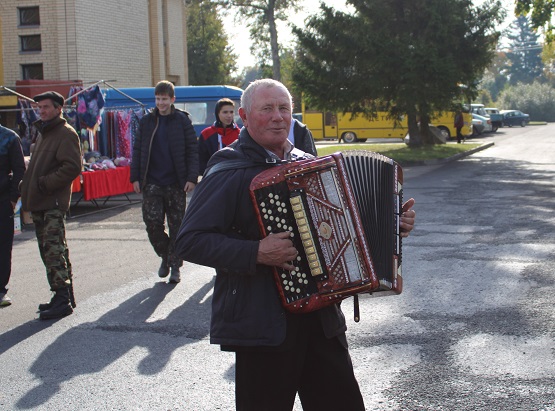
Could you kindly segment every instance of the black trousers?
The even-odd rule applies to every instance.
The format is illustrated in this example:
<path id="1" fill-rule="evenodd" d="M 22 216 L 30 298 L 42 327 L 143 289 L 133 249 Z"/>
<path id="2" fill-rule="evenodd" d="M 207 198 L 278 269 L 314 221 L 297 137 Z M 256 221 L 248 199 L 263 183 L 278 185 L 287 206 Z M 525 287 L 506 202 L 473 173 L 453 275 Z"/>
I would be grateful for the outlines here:
<path id="1" fill-rule="evenodd" d="M 14 234 L 14 213 L 10 199 L 0 201 L 0 279 L 0 293 L 6 293 L 7 289 L 6 288 L 10 278 L 11 272 L 12 250 Z"/>
<path id="2" fill-rule="evenodd" d="M 347 349 L 337 337 L 329 339 L 325 337 L 318 316 L 312 315 L 306 317 L 298 330 L 294 345 L 283 351 L 236 351 L 236 410 L 241 411 L 289 411 L 293 409 L 296 393 L 298 392 L 304 411 L 364 411 L 364 405 L 358 384 L 354 375 L 351 359 Z"/>
<path id="3" fill-rule="evenodd" d="M 463 139 L 462 132 L 461 134 L 462 127 L 457 127 L 456 129 L 457 143 L 461 143 L 461 142 Z"/>

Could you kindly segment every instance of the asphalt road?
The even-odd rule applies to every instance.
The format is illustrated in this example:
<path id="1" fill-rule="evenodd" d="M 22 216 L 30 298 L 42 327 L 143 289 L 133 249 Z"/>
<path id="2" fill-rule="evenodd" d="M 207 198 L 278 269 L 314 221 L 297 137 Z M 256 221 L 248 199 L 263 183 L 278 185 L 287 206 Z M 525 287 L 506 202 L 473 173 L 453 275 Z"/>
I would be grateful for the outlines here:
<path id="1" fill-rule="evenodd" d="M 416 198 L 417 227 L 403 246 L 404 291 L 400 296 L 361 298 L 361 321 L 354 324 L 350 299 L 343 304 L 348 321 L 351 355 L 368 410 L 555 410 L 555 293 L 553 264 L 555 251 L 555 125 L 501 129 L 494 135 L 473 139 L 496 144 L 461 160 L 440 165 L 405 168 L 404 196 Z M 50 297 L 34 234 L 29 227 L 14 241 L 12 280 L 9 293 L 14 302 L 11 307 L 0 309 L 0 410 L 234 410 L 234 357 L 208 342 L 211 293 L 214 277 L 213 270 L 185 263 L 182 283 L 169 286 L 155 275 L 159 262 L 148 242 L 141 218 L 140 204 L 123 205 L 84 216 L 95 209 L 88 204 L 77 206 L 68 222 L 68 239 L 74 271 L 78 306 L 74 314 L 58 321 L 37 321 L 36 306 Z M 323 381 L 322 396 L 329 389 Z"/>

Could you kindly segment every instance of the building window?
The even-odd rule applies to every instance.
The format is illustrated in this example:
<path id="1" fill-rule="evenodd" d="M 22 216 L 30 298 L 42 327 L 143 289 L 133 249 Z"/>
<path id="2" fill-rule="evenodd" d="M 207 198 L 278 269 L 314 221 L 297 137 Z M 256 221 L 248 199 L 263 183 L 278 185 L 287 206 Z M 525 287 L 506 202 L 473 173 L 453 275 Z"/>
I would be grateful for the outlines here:
<path id="1" fill-rule="evenodd" d="M 36 51 L 41 51 L 41 38 L 40 34 L 36 35 L 29 35 L 19 36 L 20 38 L 21 51 L 23 52 Z"/>
<path id="2" fill-rule="evenodd" d="M 25 64 L 21 65 L 22 71 L 22 80 L 44 79 L 43 74 L 43 65 L 42 63 L 39 63 L 35 64 Z"/>
<path id="3" fill-rule="evenodd" d="M 40 25 L 40 18 L 39 9 L 38 5 L 33 7 L 22 7 L 18 8 L 19 16 L 19 26 L 36 26 Z"/>

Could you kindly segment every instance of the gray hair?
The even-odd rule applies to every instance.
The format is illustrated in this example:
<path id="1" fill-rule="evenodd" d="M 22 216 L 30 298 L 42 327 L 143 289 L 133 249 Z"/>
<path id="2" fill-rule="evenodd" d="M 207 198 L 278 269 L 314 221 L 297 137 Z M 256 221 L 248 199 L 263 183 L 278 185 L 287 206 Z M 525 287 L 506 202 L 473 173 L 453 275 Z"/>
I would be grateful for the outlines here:
<path id="1" fill-rule="evenodd" d="M 247 114 L 249 114 L 252 106 L 252 97 L 255 92 L 258 88 L 266 88 L 279 87 L 283 89 L 288 95 L 291 107 L 292 107 L 292 97 L 288 89 L 280 82 L 276 80 L 267 78 L 265 79 L 259 79 L 254 81 L 250 83 L 243 93 L 241 97 L 241 106 Z"/>

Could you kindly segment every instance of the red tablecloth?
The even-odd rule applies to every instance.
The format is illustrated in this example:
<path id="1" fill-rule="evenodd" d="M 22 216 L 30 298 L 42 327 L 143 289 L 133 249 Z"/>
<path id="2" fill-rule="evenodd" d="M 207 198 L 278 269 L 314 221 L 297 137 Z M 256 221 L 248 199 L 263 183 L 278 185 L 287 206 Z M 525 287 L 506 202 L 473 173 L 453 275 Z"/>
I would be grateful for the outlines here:
<path id="1" fill-rule="evenodd" d="M 119 167 L 112 169 L 84 172 L 82 174 L 82 189 L 84 199 L 88 201 L 93 199 L 119 195 L 133 192 L 133 187 L 129 180 L 130 180 L 130 166 L 125 167 Z"/>
<path id="2" fill-rule="evenodd" d="M 77 176 L 72 183 L 72 193 L 80 192 L 81 190 L 81 175 Z"/>

